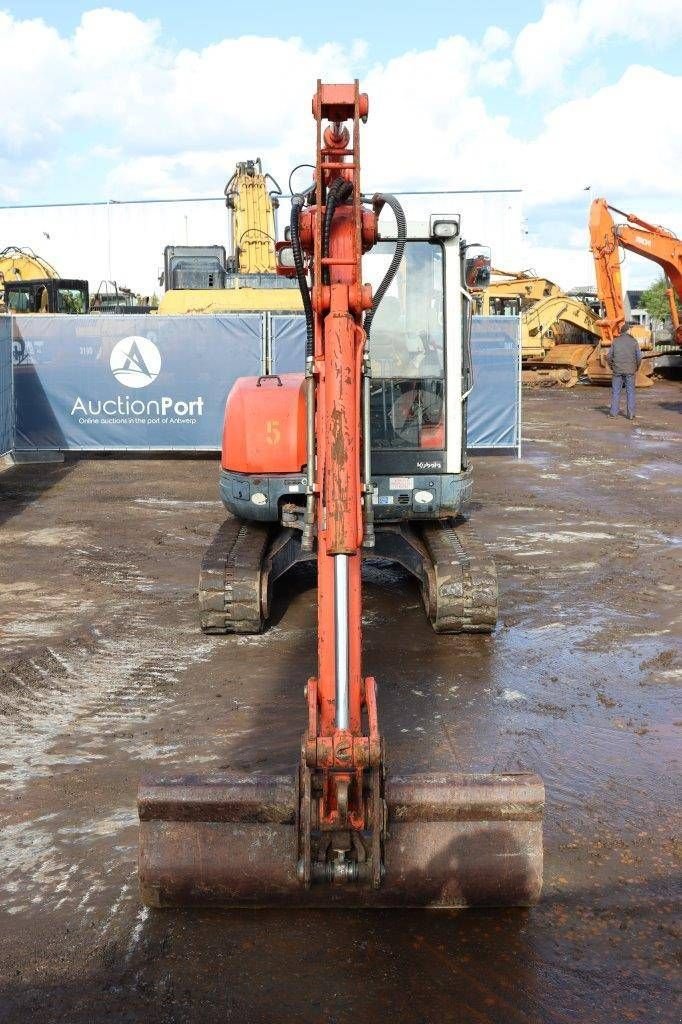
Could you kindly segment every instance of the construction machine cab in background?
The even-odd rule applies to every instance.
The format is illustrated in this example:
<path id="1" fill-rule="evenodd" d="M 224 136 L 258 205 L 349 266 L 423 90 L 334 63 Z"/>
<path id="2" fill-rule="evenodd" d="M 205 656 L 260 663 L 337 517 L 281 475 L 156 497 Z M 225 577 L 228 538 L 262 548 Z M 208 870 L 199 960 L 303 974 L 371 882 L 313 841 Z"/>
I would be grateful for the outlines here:
<path id="1" fill-rule="evenodd" d="M 228 257 L 224 245 L 168 245 L 164 252 L 164 281 L 166 289 L 159 303 L 158 314 L 185 314 L 233 312 L 299 312 L 303 310 L 297 282 L 277 274 L 276 259 L 276 212 L 281 191 L 273 177 L 263 172 L 260 159 L 238 162 L 234 173 L 225 187 L 226 206 L 230 211 L 232 251 Z"/>
<path id="2" fill-rule="evenodd" d="M 0 251 L 0 307 L 13 314 L 36 313 L 80 314 L 88 312 L 89 304 L 88 282 L 84 280 L 60 278 L 56 269 L 46 260 L 27 248 L 11 246 Z"/>
<path id="3" fill-rule="evenodd" d="M 4 286 L 5 305 L 8 312 L 16 314 L 38 313 L 81 314 L 88 312 L 89 294 L 87 281 L 66 279 L 49 279 L 6 282 Z"/>

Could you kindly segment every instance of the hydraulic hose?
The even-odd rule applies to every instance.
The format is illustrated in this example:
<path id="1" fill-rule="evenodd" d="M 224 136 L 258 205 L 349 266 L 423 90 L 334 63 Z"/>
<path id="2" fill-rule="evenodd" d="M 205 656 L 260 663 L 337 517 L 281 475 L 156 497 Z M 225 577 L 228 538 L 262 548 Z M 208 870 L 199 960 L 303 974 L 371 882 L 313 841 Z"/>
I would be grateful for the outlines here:
<path id="1" fill-rule="evenodd" d="M 368 339 L 370 335 L 371 324 L 382 299 L 389 287 L 399 267 L 404 252 L 406 241 L 406 221 L 404 212 L 401 205 L 395 197 L 389 194 L 377 194 L 372 198 L 375 205 L 386 203 L 392 209 L 397 223 L 397 237 L 394 255 L 384 277 L 373 298 L 372 306 L 365 316 L 363 326 Z"/>
<path id="2" fill-rule="evenodd" d="M 299 232 L 299 213 L 305 201 L 304 194 L 292 195 L 291 208 L 290 231 L 293 259 L 303 304 L 306 323 L 306 361 L 305 365 L 306 383 L 306 453 L 307 473 L 306 500 L 301 542 L 302 549 L 309 552 L 313 549 L 315 514 L 315 437 L 314 433 L 315 415 L 315 385 L 313 373 L 314 351 L 314 324 L 311 298 L 306 276 Z"/>
<path id="3" fill-rule="evenodd" d="M 303 304 L 306 323 L 306 359 L 314 357 L 314 333 L 313 312 L 310 293 L 305 273 L 303 255 L 300 242 L 299 229 L 299 216 L 300 210 L 304 203 L 303 195 L 297 194 L 292 197 L 291 205 L 290 233 L 295 269 Z"/>
<path id="4" fill-rule="evenodd" d="M 322 256 L 326 259 L 329 255 L 329 246 L 332 221 L 336 208 L 348 200 L 354 188 L 351 183 L 342 178 L 337 178 L 330 188 L 327 197 L 323 227 Z M 324 283 L 329 283 L 329 267 L 324 267 L 323 276 Z"/>
<path id="5" fill-rule="evenodd" d="M 363 454 L 363 477 L 364 497 L 363 501 L 364 523 L 364 535 L 363 546 L 370 549 L 375 545 L 373 498 L 373 488 L 371 476 L 371 447 L 370 443 L 371 421 L 370 403 L 371 371 L 369 343 L 371 324 L 381 301 L 393 280 L 403 257 L 406 241 L 406 221 L 403 209 L 395 197 L 389 194 L 376 194 L 372 197 L 375 210 L 380 209 L 384 203 L 389 205 L 393 212 L 397 223 L 397 238 L 394 254 L 382 281 L 373 297 L 372 306 L 365 316 L 363 325 L 365 333 L 365 351 L 363 364 L 362 403 L 364 453 Z"/>

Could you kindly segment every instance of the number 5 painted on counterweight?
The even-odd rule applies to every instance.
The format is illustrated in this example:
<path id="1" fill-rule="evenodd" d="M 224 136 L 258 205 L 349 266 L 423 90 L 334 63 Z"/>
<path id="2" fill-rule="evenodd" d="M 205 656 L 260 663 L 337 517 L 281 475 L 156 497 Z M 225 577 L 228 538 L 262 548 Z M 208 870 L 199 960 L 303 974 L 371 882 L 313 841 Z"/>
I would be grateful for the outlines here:
<path id="1" fill-rule="evenodd" d="M 281 433 L 279 421 L 271 420 L 266 422 L 266 435 L 267 443 L 274 446 L 279 444 L 281 440 Z"/>

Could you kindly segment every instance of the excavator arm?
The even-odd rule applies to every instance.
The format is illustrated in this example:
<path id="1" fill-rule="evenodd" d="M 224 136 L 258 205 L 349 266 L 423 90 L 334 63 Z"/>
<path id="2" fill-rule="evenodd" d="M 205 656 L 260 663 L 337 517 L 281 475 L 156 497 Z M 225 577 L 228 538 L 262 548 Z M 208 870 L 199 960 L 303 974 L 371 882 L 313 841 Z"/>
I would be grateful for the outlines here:
<path id="1" fill-rule="evenodd" d="M 558 286 L 553 282 L 545 278 L 538 277 L 528 271 L 513 272 L 492 268 L 491 273 L 491 282 L 487 290 L 490 297 L 518 296 L 524 305 L 537 302 L 552 296 L 559 296 L 563 294 Z M 495 278 L 502 278 L 505 280 L 499 280 Z"/>
<path id="2" fill-rule="evenodd" d="M 633 214 L 629 214 L 609 205 L 604 198 L 593 200 L 589 218 L 590 244 L 594 259 L 598 295 L 605 309 L 605 317 L 599 322 L 604 343 L 609 345 L 625 324 L 619 247 L 647 258 L 661 266 L 669 282 L 668 294 L 674 335 L 678 344 L 682 344 L 682 335 L 675 297 L 682 299 L 682 242 L 666 229 L 649 223 Z M 613 220 L 612 211 L 626 218 L 626 223 L 618 224 Z"/>
<path id="3" fill-rule="evenodd" d="M 584 343 L 585 338 L 591 336 L 594 342 L 598 336 L 597 319 L 590 309 L 583 303 L 569 296 L 560 294 L 549 296 L 534 304 L 524 315 L 524 325 L 528 338 L 536 341 L 539 355 L 550 348 L 566 333 L 568 338 L 573 333 Z"/>
<path id="4" fill-rule="evenodd" d="M 262 173 L 261 160 L 240 161 L 225 188 L 226 203 L 232 214 L 232 234 L 235 264 L 234 271 L 240 274 L 276 274 L 275 242 L 276 238 L 275 214 L 281 189 L 271 175 Z M 268 178 L 272 184 L 268 188 Z"/>

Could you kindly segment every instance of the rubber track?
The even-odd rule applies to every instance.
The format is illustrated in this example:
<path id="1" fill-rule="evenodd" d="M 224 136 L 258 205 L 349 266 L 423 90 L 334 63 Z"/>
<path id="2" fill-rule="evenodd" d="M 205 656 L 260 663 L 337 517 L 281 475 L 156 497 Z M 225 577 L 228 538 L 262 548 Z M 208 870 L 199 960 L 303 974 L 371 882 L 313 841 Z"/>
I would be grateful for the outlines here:
<path id="1" fill-rule="evenodd" d="M 490 633 L 496 625 L 498 613 L 498 595 L 497 574 L 493 558 L 489 555 L 483 542 L 478 539 L 468 522 L 446 520 L 442 522 L 425 525 L 422 531 L 422 537 L 433 562 L 436 585 L 436 614 L 431 623 L 437 633 L 457 633 L 461 632 Z"/>
<path id="2" fill-rule="evenodd" d="M 229 519 L 222 524 L 202 561 L 198 591 L 202 632 L 213 634 L 237 633 L 250 634 L 262 632 L 263 624 L 261 601 L 261 576 L 263 559 L 270 539 L 270 529 L 266 526 Z"/>

